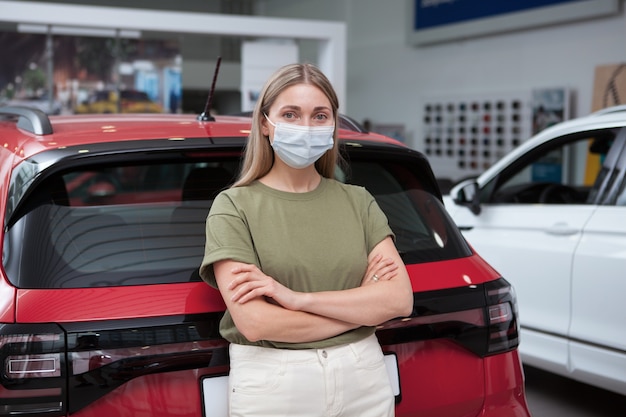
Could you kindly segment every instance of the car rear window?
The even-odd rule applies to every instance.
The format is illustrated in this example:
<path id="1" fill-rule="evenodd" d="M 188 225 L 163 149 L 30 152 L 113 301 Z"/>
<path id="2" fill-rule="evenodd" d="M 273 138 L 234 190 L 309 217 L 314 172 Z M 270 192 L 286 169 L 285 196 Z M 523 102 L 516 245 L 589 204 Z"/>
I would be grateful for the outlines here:
<path id="1" fill-rule="evenodd" d="M 432 180 L 425 176 L 417 164 L 409 159 L 403 159 L 366 156 L 352 159 L 345 174 L 346 182 L 366 187 L 384 212 L 395 235 L 396 246 L 406 264 L 412 264 L 447 260 L 469 256 L 471 251 L 458 229 L 448 215 L 437 194 Z"/>
<path id="2" fill-rule="evenodd" d="M 132 164 L 125 160 L 124 164 L 77 168 L 49 177 L 30 195 L 28 203 L 17 221 L 13 222 L 5 236 L 3 262 L 9 278 L 14 285 L 21 288 L 79 288 L 190 282 L 200 280 L 198 270 L 204 251 L 205 220 L 214 196 L 234 181 L 238 169 L 239 158 L 199 161 L 161 160 L 157 162 Z M 400 161 L 359 158 L 352 161 L 348 169 L 338 170 L 338 178 L 343 181 L 364 186 L 373 194 L 384 211 L 396 236 L 396 244 L 406 263 L 429 262 L 468 256 L 470 251 L 436 195 L 424 183 L 420 173 L 407 161 Z"/>

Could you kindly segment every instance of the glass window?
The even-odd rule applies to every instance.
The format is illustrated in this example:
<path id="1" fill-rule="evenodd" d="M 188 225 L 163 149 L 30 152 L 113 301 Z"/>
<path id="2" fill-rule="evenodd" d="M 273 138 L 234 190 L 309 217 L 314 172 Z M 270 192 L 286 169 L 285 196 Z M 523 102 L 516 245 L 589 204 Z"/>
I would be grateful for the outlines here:
<path id="1" fill-rule="evenodd" d="M 6 235 L 4 259 L 5 269 L 18 288 L 71 288 L 149 284 L 196 281 L 200 279 L 197 272 L 204 250 L 205 220 L 213 198 L 235 179 L 239 159 L 232 160 L 177 163 L 162 161 L 151 164 L 89 167 L 48 178 L 29 199 L 21 217 L 12 226 Z"/>
<path id="2" fill-rule="evenodd" d="M 487 191 L 481 196 L 483 201 L 494 203 L 535 204 L 587 204 L 594 201 L 594 197 L 602 178 L 606 173 L 603 164 L 615 139 L 616 132 L 612 131 L 597 131 L 556 139 L 531 151 L 512 164 L 483 189 Z"/>
<path id="3" fill-rule="evenodd" d="M 459 258 L 471 255 L 471 253 L 460 233 L 448 216 L 443 205 L 430 188 L 432 182 L 426 179 L 423 172 L 416 166 L 414 161 L 404 161 L 400 159 L 352 159 L 349 170 L 346 174 L 347 182 L 363 186 L 374 196 L 377 202 L 388 218 L 389 224 L 395 235 L 395 243 L 405 263 L 417 263 Z"/>
<path id="4" fill-rule="evenodd" d="M 230 159 L 178 162 L 162 160 L 141 164 L 91 165 L 49 177 L 28 198 L 25 206 L 5 236 L 4 265 L 13 284 L 20 288 L 80 288 L 186 282 L 199 280 L 198 269 L 204 253 L 205 221 L 213 198 L 233 181 L 238 171 L 240 160 L 235 156 Z M 366 187 L 374 196 L 385 213 L 396 236 L 396 245 L 407 263 L 427 262 L 470 256 L 470 249 L 452 222 L 439 199 L 434 179 L 424 175 L 430 173 L 417 166 L 415 160 L 378 159 L 370 151 L 369 158 L 355 159 L 343 176 L 346 181 Z"/>

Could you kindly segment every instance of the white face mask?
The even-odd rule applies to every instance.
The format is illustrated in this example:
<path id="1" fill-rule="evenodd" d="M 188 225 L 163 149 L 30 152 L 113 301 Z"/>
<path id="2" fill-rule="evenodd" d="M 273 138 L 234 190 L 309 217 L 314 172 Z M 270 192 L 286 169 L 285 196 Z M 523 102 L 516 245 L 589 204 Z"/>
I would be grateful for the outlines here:
<path id="1" fill-rule="evenodd" d="M 264 114 L 269 123 L 275 127 L 273 141 L 271 144 L 275 152 L 281 160 L 292 168 L 301 169 L 309 166 L 313 164 L 327 151 L 333 147 L 333 143 L 334 126 L 306 126 L 284 123 L 279 123 L 275 124 Z"/>

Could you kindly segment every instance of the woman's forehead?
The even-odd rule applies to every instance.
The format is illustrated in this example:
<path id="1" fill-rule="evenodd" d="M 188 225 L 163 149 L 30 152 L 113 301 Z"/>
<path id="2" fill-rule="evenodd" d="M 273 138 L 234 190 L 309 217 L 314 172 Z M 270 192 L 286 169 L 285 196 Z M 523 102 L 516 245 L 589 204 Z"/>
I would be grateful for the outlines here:
<path id="1" fill-rule="evenodd" d="M 311 84 L 297 84 L 288 87 L 279 94 L 271 107 L 273 109 L 286 108 L 301 109 L 317 109 L 321 108 L 332 109 L 330 101 L 321 89 Z"/>

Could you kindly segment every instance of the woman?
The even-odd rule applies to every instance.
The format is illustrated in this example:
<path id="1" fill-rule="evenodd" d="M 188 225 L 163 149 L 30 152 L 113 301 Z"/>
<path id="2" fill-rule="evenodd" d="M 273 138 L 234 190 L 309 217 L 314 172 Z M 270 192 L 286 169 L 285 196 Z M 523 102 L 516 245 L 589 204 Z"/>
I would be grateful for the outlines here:
<path id="1" fill-rule="evenodd" d="M 252 126 L 239 179 L 231 188 L 217 196 L 207 218 L 205 255 L 199 271 L 203 279 L 219 289 L 228 307 L 219 329 L 230 343 L 230 416 L 393 416 L 394 401 L 381 350 L 374 333 L 376 325 L 393 318 L 410 315 L 413 306 L 412 290 L 406 269 L 394 245 L 387 219 L 372 197 L 364 188 L 343 184 L 333 179 L 338 157 L 336 130 L 338 123 L 338 99 L 328 79 L 311 64 L 292 64 L 279 69 L 264 86 L 252 115 Z"/>

